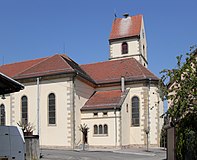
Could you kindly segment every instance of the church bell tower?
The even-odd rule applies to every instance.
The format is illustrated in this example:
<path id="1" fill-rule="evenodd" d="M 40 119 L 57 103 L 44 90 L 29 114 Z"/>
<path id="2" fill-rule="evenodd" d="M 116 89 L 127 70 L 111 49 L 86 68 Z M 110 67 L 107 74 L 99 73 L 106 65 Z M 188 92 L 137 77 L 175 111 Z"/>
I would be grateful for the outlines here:
<path id="1" fill-rule="evenodd" d="M 144 25 L 143 16 L 141 15 L 130 16 L 126 13 L 123 18 L 115 18 L 112 24 L 112 28 L 109 39 L 110 51 L 110 55 L 109 60 L 114 60 L 122 58 L 128 58 L 130 57 L 134 58 L 140 62 L 143 66 L 147 67 L 148 63 L 147 58 L 147 47 L 145 30 Z"/>

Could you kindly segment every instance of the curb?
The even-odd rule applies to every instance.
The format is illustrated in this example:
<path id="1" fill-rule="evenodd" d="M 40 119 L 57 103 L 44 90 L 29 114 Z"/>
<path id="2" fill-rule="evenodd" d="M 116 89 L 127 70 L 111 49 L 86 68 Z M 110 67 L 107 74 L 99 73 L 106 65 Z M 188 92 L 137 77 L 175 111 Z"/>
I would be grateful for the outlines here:
<path id="1" fill-rule="evenodd" d="M 151 153 L 139 152 L 125 151 L 113 151 L 111 152 L 117 153 L 130 154 L 140 155 L 149 156 L 154 156 L 157 154 Z"/>
<path id="2" fill-rule="evenodd" d="M 99 150 L 100 149 L 96 150 L 97 149 L 93 150 L 89 150 L 88 149 L 84 150 L 85 151 L 90 152 L 111 152 L 115 153 L 128 154 L 140 155 L 147 156 L 155 156 L 156 154 L 155 153 L 147 152 L 148 153 L 144 152 L 140 152 L 128 151 L 114 150 L 101 150 L 103 149 Z M 79 149 L 75 149 L 74 151 L 79 152 L 83 151 L 83 150 Z"/>

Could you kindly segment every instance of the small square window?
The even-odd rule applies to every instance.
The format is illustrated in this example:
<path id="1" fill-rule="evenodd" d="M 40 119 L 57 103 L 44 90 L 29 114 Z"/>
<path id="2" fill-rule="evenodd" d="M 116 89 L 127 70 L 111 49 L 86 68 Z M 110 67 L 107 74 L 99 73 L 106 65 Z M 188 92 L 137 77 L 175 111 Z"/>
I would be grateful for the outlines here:
<path id="1" fill-rule="evenodd" d="M 103 116 L 107 116 L 107 112 L 103 112 Z"/>
<path id="2" fill-rule="evenodd" d="M 93 115 L 94 116 L 98 116 L 98 112 L 94 112 Z"/>

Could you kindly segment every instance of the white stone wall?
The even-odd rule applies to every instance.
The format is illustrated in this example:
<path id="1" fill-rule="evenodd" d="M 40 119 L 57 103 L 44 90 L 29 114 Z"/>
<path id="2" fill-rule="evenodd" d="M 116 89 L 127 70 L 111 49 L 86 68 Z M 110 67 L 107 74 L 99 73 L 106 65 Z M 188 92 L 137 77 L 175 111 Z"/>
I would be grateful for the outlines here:
<path id="1" fill-rule="evenodd" d="M 130 104 L 129 113 L 129 117 L 130 125 L 129 123 L 130 131 L 130 144 L 133 145 L 140 145 L 144 144 L 144 139 L 143 141 L 144 135 L 144 118 L 146 117 L 143 117 L 144 113 L 143 95 L 143 93 L 142 95 L 143 87 L 144 86 L 135 86 L 131 87 L 130 91 L 129 95 L 130 93 Z M 133 97 L 136 96 L 139 98 L 139 104 L 140 112 L 139 110 L 140 118 L 140 125 L 139 127 L 133 126 L 131 125 L 131 121 L 132 117 L 131 110 L 132 106 L 131 101 L 132 97 Z"/>
<path id="2" fill-rule="evenodd" d="M 10 99 L 10 95 L 5 95 L 5 99 L 1 99 L 0 97 L 0 106 L 2 103 L 5 107 L 5 124 L 7 125 L 11 125 L 11 120 L 10 116 L 11 112 L 11 107 L 10 102 L 11 104 Z"/>
<path id="3" fill-rule="evenodd" d="M 130 103 L 128 99 L 129 109 L 129 117 L 128 121 L 130 122 L 129 127 L 130 125 L 130 144 L 133 145 L 138 144 L 136 145 L 141 145 L 146 144 L 146 135 L 144 131 L 148 124 L 148 114 L 147 110 L 148 104 L 148 99 L 149 101 L 149 122 L 150 130 L 149 139 L 149 143 L 153 145 L 159 145 L 160 133 L 161 128 L 163 123 L 163 119 L 159 117 L 164 113 L 163 107 L 163 103 L 160 98 L 158 93 L 158 89 L 155 85 L 151 85 L 150 90 L 147 86 L 143 86 L 135 85 L 133 86 L 129 86 L 131 87 L 129 95 L 130 97 Z M 135 127 L 131 125 L 131 100 L 133 96 L 137 96 L 139 98 L 140 102 L 140 125 L 139 127 Z M 149 95 L 149 100 L 148 98 Z"/>
<path id="4" fill-rule="evenodd" d="M 70 105 L 69 107 L 70 101 L 70 97 L 69 92 L 70 94 L 70 87 L 72 82 L 73 81 L 68 78 L 67 79 L 63 79 L 59 80 L 59 82 L 56 80 L 52 81 L 45 81 L 44 84 L 41 80 L 40 89 L 40 126 L 41 142 L 40 140 L 41 145 L 54 146 L 70 146 L 68 135 L 70 135 L 70 133 L 68 129 L 69 125 L 66 120 L 71 116 L 69 115 Z M 49 125 L 48 122 L 48 117 L 47 112 L 48 114 L 48 107 L 47 109 L 48 104 L 47 100 L 50 93 L 54 93 L 56 97 L 56 125 Z"/>
<path id="5" fill-rule="evenodd" d="M 90 128 L 88 134 L 88 144 L 91 146 L 106 146 L 110 147 L 119 146 L 120 144 L 120 138 L 119 134 L 120 128 L 120 112 L 118 111 L 116 111 L 116 115 L 115 117 L 115 113 L 112 109 L 111 111 L 104 111 L 105 112 L 107 112 L 107 116 L 103 116 L 103 112 L 103 111 L 98 111 L 98 116 L 94 117 L 93 112 L 82 112 L 82 123 L 85 123 Z M 108 125 L 108 133 L 109 134 L 105 135 L 94 134 L 94 125 L 103 125 L 106 124 Z"/>
<path id="6" fill-rule="evenodd" d="M 81 133 L 79 130 L 78 126 L 83 123 L 87 124 L 90 129 L 88 135 L 88 144 L 94 146 L 113 146 L 140 145 L 144 145 L 146 142 L 146 137 L 144 130 L 147 124 L 147 115 L 148 95 L 150 95 L 149 101 L 150 125 L 149 141 L 151 145 L 158 145 L 159 141 L 160 131 L 163 123 L 163 119 L 159 117 L 163 114 L 163 103 L 160 98 L 157 91 L 157 86 L 151 85 L 150 89 L 142 84 L 127 85 L 126 88 L 130 90 L 122 105 L 121 112 L 117 111 L 115 116 L 114 110 L 108 111 L 108 116 L 103 116 L 103 111 L 98 110 L 98 116 L 94 117 L 93 112 L 80 112 L 81 108 L 93 93 L 95 89 L 80 79 L 76 78 L 74 84 L 71 78 L 58 78 L 60 79 L 46 80 L 40 80 L 40 144 L 43 146 L 58 146 L 71 147 L 73 142 L 75 146 L 81 144 Z M 37 88 L 36 81 L 24 84 L 26 88 L 19 92 L 7 95 L 5 100 L 0 99 L 0 104 L 4 104 L 6 109 L 6 125 L 14 125 L 21 120 L 21 97 L 25 94 L 28 98 L 28 120 L 35 125 L 36 129 L 33 134 L 37 134 Z M 140 100 L 140 127 L 131 127 L 131 100 L 133 96 L 138 96 Z M 48 125 L 48 96 L 50 93 L 54 93 L 56 97 L 56 125 Z M 108 124 L 108 135 L 93 135 L 93 126 L 96 125 L 102 124 L 100 125 Z M 72 112 L 73 97 L 74 93 L 75 123 L 73 126 Z M 120 85 L 115 87 L 100 88 L 96 90 L 105 90 L 120 89 Z M 74 137 L 72 134 L 74 125 L 75 130 Z M 74 92 L 72 91 L 74 86 Z M 128 105 L 128 111 L 126 110 Z"/>
<path id="7" fill-rule="evenodd" d="M 148 86 L 144 86 L 143 84 L 136 84 L 132 85 L 126 86 L 127 89 L 130 89 L 128 96 L 126 97 L 124 102 L 122 105 L 120 121 L 121 121 L 121 125 L 120 126 L 122 129 L 119 134 L 120 140 L 120 145 L 126 146 L 127 145 L 141 145 L 141 146 L 146 144 L 146 135 L 144 131 L 148 124 L 148 116 L 147 112 L 148 106 L 148 96 L 150 96 L 149 99 L 149 123 L 150 129 L 149 140 L 149 144 L 156 146 L 159 146 L 160 133 L 163 122 L 163 119 L 159 117 L 164 113 L 163 104 L 159 96 L 157 86 L 153 85 L 151 85 L 150 90 L 149 90 Z M 131 100 L 133 96 L 137 96 L 139 98 L 140 102 L 140 125 L 139 127 L 135 127 L 131 125 Z M 85 122 L 91 125 L 89 126 L 93 126 L 93 123 L 97 122 L 97 119 L 94 119 L 93 114 L 92 112 L 88 117 L 89 118 L 89 122 Z M 100 88 L 97 90 L 105 90 L 120 89 L 120 87 L 116 86 L 116 87 Z M 83 117 L 88 115 L 82 113 Z M 128 113 L 127 110 L 127 104 L 128 106 Z M 83 118 L 82 119 L 83 123 L 84 122 Z M 100 140 L 99 143 L 101 143 Z"/>
<path id="8" fill-rule="evenodd" d="M 139 40 L 136 38 L 132 38 L 134 39 L 122 40 L 118 40 L 111 42 L 110 43 L 110 59 L 118 58 L 126 56 L 126 57 L 134 55 L 139 54 Z M 122 54 L 121 51 L 122 53 L 121 47 L 122 49 L 122 44 L 123 42 L 127 42 L 128 46 L 128 54 Z M 138 56 L 135 57 L 138 58 Z"/>
<path id="9" fill-rule="evenodd" d="M 125 100 L 122 105 L 121 108 L 121 134 L 120 132 L 121 138 L 121 144 L 122 146 L 126 146 L 130 145 L 130 127 L 131 123 L 130 116 L 131 113 L 130 112 L 131 105 L 130 100 L 130 94 L 128 94 L 125 99 Z"/>
<path id="10" fill-rule="evenodd" d="M 77 147 L 80 143 L 81 145 L 82 139 L 81 140 L 82 136 L 82 135 L 80 131 L 79 130 L 79 125 L 84 123 L 81 122 L 81 112 L 80 110 L 90 97 L 93 93 L 94 92 L 94 88 L 81 81 L 80 79 L 75 79 L 75 92 L 74 90 L 75 94 L 75 145 L 77 145 Z"/>
<path id="11" fill-rule="evenodd" d="M 40 144 L 44 146 L 71 146 L 68 142 L 67 136 L 70 134 L 67 128 L 68 127 L 67 120 L 69 116 L 68 111 L 69 106 L 67 104 L 70 96 L 66 93 L 71 89 L 69 87 L 71 82 L 69 78 L 61 78 L 63 79 L 50 80 L 44 81 L 40 80 L 40 122 L 39 132 L 40 136 Z M 37 88 L 36 81 L 30 83 L 25 83 L 25 89 L 19 92 L 13 93 L 9 96 L 6 96 L 6 100 L 0 100 L 6 107 L 6 124 L 11 125 L 17 125 L 17 122 L 21 121 L 21 97 L 25 95 L 28 99 L 28 122 L 32 123 L 35 127 L 34 134 L 37 134 L 38 130 L 37 129 Z M 56 97 L 56 125 L 48 125 L 48 96 L 50 93 L 54 93 Z M 11 121 L 12 118 L 12 123 Z"/>

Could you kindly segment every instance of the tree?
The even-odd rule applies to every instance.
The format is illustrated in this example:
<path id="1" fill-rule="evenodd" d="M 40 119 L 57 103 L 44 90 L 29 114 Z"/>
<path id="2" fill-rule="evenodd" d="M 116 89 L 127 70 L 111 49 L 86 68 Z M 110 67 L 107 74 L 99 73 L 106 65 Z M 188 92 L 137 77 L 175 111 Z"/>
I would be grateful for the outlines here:
<path id="1" fill-rule="evenodd" d="M 80 124 L 79 129 L 82 133 L 83 137 L 82 142 L 82 150 L 85 150 L 85 145 L 87 142 L 87 134 L 89 129 L 86 124 L 82 124 L 84 125 Z"/>
<path id="2" fill-rule="evenodd" d="M 189 53 L 186 54 L 185 62 L 182 62 L 182 55 L 177 57 L 177 68 L 173 69 L 166 69 L 161 72 L 162 76 L 160 86 L 161 86 L 162 96 L 163 100 L 167 100 L 169 102 L 170 106 L 167 112 L 167 115 L 171 121 L 171 123 L 176 129 L 176 152 L 178 160 L 182 160 L 191 155 L 190 159 L 197 159 L 197 150 L 196 152 L 197 144 L 197 70 L 197 48 L 191 48 Z"/>
<path id="3" fill-rule="evenodd" d="M 32 136 L 34 129 L 35 131 L 35 125 L 34 127 L 33 123 L 28 122 L 30 123 L 24 123 L 21 121 L 20 121 L 17 123 L 20 128 L 21 126 L 21 128 L 23 132 L 24 136 Z"/>

